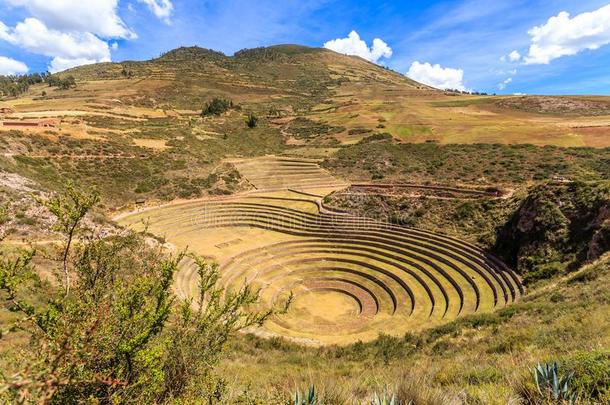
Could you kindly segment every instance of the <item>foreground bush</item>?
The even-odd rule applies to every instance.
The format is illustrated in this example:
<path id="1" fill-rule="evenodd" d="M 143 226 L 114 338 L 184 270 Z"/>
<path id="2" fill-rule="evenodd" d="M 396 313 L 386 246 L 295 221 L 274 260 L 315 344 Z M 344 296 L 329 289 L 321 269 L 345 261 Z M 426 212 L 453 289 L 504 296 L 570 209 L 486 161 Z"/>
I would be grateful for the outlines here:
<path id="1" fill-rule="evenodd" d="M 173 277 L 186 254 L 168 257 L 159 249 L 153 249 L 142 235 L 130 234 L 102 238 L 81 226 L 82 221 L 97 200 L 97 193 L 80 193 L 70 184 L 65 194 L 44 202 L 58 218 L 59 227 L 67 238 L 58 258 L 56 287 L 40 301 L 32 299 L 39 291 L 33 290 L 38 271 L 33 262 L 35 251 L 8 252 L 5 248 L 0 253 L 0 297 L 5 308 L 19 315 L 16 323 L 0 325 L 0 338 L 19 330 L 31 336 L 30 349 L 19 359 L 20 369 L 12 374 L 0 373 L 0 402 L 99 403 L 131 403 L 162 402 L 186 396 L 200 399 L 221 400 L 223 382 L 213 376 L 213 371 L 231 334 L 245 327 L 262 324 L 274 311 L 252 312 L 246 309 L 258 300 L 258 293 L 247 286 L 236 292 L 227 293 L 217 285 L 218 268 L 198 258 L 193 258 L 199 274 L 199 294 L 194 300 L 179 301 L 172 292 Z"/>

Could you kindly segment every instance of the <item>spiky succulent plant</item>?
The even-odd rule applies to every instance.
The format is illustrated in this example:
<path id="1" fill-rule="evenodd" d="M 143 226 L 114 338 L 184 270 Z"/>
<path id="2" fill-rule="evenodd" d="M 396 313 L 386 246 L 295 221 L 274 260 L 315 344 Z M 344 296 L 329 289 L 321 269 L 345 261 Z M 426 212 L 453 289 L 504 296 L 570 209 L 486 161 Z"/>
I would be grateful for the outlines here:
<path id="1" fill-rule="evenodd" d="M 538 392 L 544 397 L 560 403 L 565 402 L 572 404 L 576 402 L 577 394 L 572 390 L 571 383 L 573 376 L 573 372 L 560 377 L 557 362 L 552 363 L 546 363 L 542 364 L 538 363 L 534 369 L 534 375 Z"/>
<path id="2" fill-rule="evenodd" d="M 396 398 L 395 393 L 390 396 L 387 394 L 382 395 L 384 396 L 379 396 L 376 392 L 372 401 L 371 400 L 371 405 L 399 405 L 399 403 Z"/>
<path id="3" fill-rule="evenodd" d="M 310 385 L 308 392 L 301 395 L 301 391 L 297 390 L 294 395 L 294 405 L 323 405 L 318 400 L 316 391 L 314 385 Z"/>

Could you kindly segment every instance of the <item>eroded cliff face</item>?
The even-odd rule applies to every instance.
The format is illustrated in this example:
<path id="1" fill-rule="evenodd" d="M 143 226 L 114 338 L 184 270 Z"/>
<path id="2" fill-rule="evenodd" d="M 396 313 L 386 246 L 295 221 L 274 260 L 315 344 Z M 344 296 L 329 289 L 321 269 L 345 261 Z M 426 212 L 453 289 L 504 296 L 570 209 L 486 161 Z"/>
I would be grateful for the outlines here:
<path id="1" fill-rule="evenodd" d="M 610 249 L 610 184 L 606 182 L 590 183 L 546 184 L 534 187 L 505 225 L 500 227 L 493 250 L 497 253 L 511 266 L 523 275 L 527 282 L 550 277 L 556 274 L 576 267 L 585 262 L 594 260 Z"/>
<path id="2" fill-rule="evenodd" d="M 606 203 L 600 210 L 595 224 L 597 229 L 594 233 L 589 244 L 587 255 L 587 261 L 592 261 L 597 259 L 604 253 L 610 250 L 610 206 Z"/>

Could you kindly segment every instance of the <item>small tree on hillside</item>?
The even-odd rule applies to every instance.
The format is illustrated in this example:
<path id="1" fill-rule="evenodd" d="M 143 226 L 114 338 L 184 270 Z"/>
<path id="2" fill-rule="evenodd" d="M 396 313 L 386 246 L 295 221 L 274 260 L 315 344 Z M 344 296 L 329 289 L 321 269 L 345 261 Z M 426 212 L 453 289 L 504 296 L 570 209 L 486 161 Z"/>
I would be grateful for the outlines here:
<path id="1" fill-rule="evenodd" d="M 258 117 L 252 113 L 250 113 L 246 116 L 245 121 L 247 126 L 252 129 L 256 127 L 258 122 Z"/>
<path id="2" fill-rule="evenodd" d="M 59 86 L 60 89 L 65 90 L 72 88 L 72 87 L 76 87 L 76 82 L 74 76 L 70 75 L 60 81 Z"/>
<path id="3" fill-rule="evenodd" d="M 208 116 L 215 115 L 217 116 L 222 114 L 230 109 L 234 107 L 233 101 L 219 98 L 214 98 L 209 102 L 205 104 L 202 110 L 201 116 Z"/>

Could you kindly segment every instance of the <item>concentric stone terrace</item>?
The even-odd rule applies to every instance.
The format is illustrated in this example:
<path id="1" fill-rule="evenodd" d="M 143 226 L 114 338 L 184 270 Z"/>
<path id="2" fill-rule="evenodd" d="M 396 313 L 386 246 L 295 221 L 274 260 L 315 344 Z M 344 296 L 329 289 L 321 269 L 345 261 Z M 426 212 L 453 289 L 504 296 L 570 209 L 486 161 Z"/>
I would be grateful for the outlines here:
<path id="1" fill-rule="evenodd" d="M 464 314 L 493 310 L 515 301 L 523 292 L 519 278 L 502 263 L 473 245 L 456 239 L 420 230 L 396 226 L 369 219 L 328 211 L 320 206 L 320 199 L 309 192 L 284 191 L 214 200 L 193 202 L 151 209 L 124 217 L 120 222 L 133 227 L 140 227 L 143 220 L 148 220 L 150 232 L 165 236 L 169 242 L 215 259 L 221 264 L 221 282 L 231 290 L 249 282 L 261 289 L 261 307 L 268 307 L 282 301 L 292 292 L 296 296 L 287 314 L 276 316 L 257 332 L 266 335 L 279 335 L 314 344 L 342 343 L 375 338 L 379 333 L 400 334 L 426 326 L 446 322 Z M 183 296 L 193 296 L 198 286 L 193 264 L 185 261 L 176 281 L 176 291 Z"/>
<path id="2" fill-rule="evenodd" d="M 264 157 L 249 159 L 238 159 L 229 161 L 239 170 L 242 175 L 246 177 L 253 187 L 259 190 L 269 190 L 300 189 L 326 187 L 346 187 L 346 183 L 334 177 L 325 170 L 320 167 L 317 160 L 309 159 L 301 159 L 285 157 L 266 156 Z"/>

